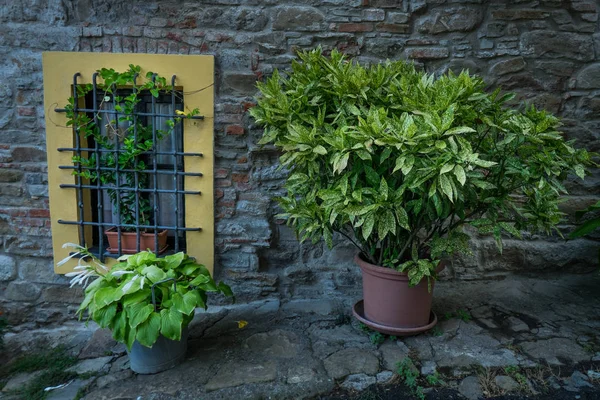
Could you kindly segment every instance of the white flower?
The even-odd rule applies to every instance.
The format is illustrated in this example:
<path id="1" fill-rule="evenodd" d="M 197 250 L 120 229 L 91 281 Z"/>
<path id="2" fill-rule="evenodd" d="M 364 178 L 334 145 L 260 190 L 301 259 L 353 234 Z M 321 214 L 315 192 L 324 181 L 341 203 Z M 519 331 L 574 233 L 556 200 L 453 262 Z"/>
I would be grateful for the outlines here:
<path id="1" fill-rule="evenodd" d="M 75 252 L 57 263 L 58 268 L 59 267 L 65 264 L 70 260 L 76 256 L 81 254 L 81 252 Z"/>
<path id="2" fill-rule="evenodd" d="M 67 277 L 72 277 L 70 287 L 72 287 L 77 284 L 82 284 L 84 288 L 85 288 L 90 278 L 95 277 L 99 277 L 99 275 L 95 269 L 91 267 L 85 265 L 75 267 L 76 271 L 70 272 L 64 275 Z"/>
<path id="3" fill-rule="evenodd" d="M 93 262 L 100 267 L 105 271 L 106 271 L 110 270 L 104 265 L 100 263 L 94 258 L 93 257 Z"/>
<path id="4" fill-rule="evenodd" d="M 78 250 L 57 263 L 57 266 L 62 266 L 75 257 L 79 256 L 78 265 L 74 267 L 72 272 L 65 274 L 66 277 L 72 278 L 70 288 L 77 284 L 81 284 L 85 287 L 92 276 L 93 277 L 100 277 L 101 275 L 96 268 L 97 267 L 86 262 L 89 256 L 93 263 L 101 268 L 105 271 L 108 271 L 107 267 L 103 265 L 91 254 L 89 252 L 86 247 L 81 246 L 77 244 L 68 242 L 63 244 L 61 248 L 72 248 Z"/>
<path id="5" fill-rule="evenodd" d="M 121 270 L 118 270 L 111 272 L 111 275 L 115 277 L 120 277 L 126 274 L 131 274 L 135 272 L 133 271 Z"/>
<path id="6" fill-rule="evenodd" d="M 67 242 L 62 245 L 62 247 L 63 249 L 68 248 L 74 248 L 80 251 L 83 250 L 85 250 L 85 248 L 77 244 L 69 242 Z"/>

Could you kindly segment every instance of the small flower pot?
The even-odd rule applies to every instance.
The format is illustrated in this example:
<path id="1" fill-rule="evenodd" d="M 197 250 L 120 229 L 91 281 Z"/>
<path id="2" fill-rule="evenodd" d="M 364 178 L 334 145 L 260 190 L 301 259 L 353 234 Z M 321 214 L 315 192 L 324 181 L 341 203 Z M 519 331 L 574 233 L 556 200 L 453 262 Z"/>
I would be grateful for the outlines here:
<path id="1" fill-rule="evenodd" d="M 138 252 L 137 248 L 138 236 L 136 232 L 127 232 L 121 231 L 121 254 L 134 254 Z M 155 252 L 155 233 L 143 232 L 140 231 L 139 237 L 140 251 L 150 250 L 150 251 Z M 110 253 L 118 253 L 118 239 L 119 235 L 116 228 L 113 227 L 105 231 L 110 247 L 106 250 Z M 165 251 L 167 247 L 167 230 L 158 231 L 158 235 L 159 254 Z"/>
<path id="2" fill-rule="evenodd" d="M 181 341 L 170 340 L 161 335 L 150 349 L 142 345 L 136 340 L 133 345 L 131 351 L 128 351 L 130 362 L 130 366 L 133 372 L 140 374 L 155 374 L 170 369 L 181 363 L 185 358 L 187 350 L 187 342 L 189 330 L 187 325 L 182 330 Z"/>
<path id="3" fill-rule="evenodd" d="M 399 335 L 404 331 L 411 335 L 419 333 L 433 327 L 432 321 L 436 320 L 431 312 L 434 282 L 431 282 L 431 293 L 428 289 L 428 282 L 424 280 L 414 287 L 410 287 L 407 274 L 392 269 L 371 264 L 363 260 L 360 255 L 355 255 L 355 261 L 361 269 L 363 278 L 363 293 L 364 303 L 361 307 L 360 313 L 364 319 L 373 324 L 365 323 L 373 329 L 384 333 L 393 332 Z"/>

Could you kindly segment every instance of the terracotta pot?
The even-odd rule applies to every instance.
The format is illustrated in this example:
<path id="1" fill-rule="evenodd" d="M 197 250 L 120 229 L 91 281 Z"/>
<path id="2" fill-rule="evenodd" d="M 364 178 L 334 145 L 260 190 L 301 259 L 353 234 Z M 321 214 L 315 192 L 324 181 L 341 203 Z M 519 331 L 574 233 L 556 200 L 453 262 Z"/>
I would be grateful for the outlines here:
<path id="1" fill-rule="evenodd" d="M 364 315 L 367 319 L 383 326 L 405 329 L 424 327 L 430 323 L 431 309 L 434 282 L 432 280 L 431 292 L 429 292 L 427 281 L 424 280 L 414 287 L 409 287 L 407 274 L 396 271 L 392 269 L 374 265 L 363 260 L 361 256 L 357 254 L 355 260 L 362 270 L 363 281 Z"/>
<path id="2" fill-rule="evenodd" d="M 137 243 L 138 241 L 136 232 L 125 232 L 121 231 L 121 254 L 133 254 L 137 253 Z M 155 252 L 155 233 L 140 232 L 140 251 L 149 250 Z M 118 234 L 117 229 L 114 227 L 105 231 L 110 247 L 106 250 L 110 253 L 118 253 Z M 167 247 L 167 230 L 158 232 L 158 236 L 159 254 L 165 251 Z"/>

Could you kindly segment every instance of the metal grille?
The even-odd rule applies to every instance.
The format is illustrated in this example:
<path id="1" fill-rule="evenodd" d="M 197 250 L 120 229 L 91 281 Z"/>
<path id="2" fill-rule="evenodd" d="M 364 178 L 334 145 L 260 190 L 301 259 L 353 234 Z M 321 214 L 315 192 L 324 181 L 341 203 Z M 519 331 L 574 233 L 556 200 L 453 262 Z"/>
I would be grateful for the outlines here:
<path id="1" fill-rule="evenodd" d="M 122 255 L 122 232 L 135 230 L 137 247 L 135 251 L 146 250 L 140 248 L 140 239 L 143 231 L 152 230 L 154 238 L 154 250 L 157 255 L 164 250 L 159 248 L 159 231 L 167 230 L 172 251 L 177 252 L 185 248 L 185 231 L 200 231 L 202 227 L 186 227 L 184 219 L 184 199 L 186 195 L 201 195 L 201 191 L 191 191 L 183 189 L 185 178 L 202 179 L 202 172 L 188 172 L 184 170 L 184 157 L 203 157 L 202 153 L 185 152 L 183 148 L 183 124 L 179 123 L 170 135 L 158 140 L 157 129 L 169 119 L 174 120 L 181 117 L 175 111 L 183 108 L 183 95 L 175 90 L 176 76 L 172 75 L 171 83 L 172 89 L 169 95 L 163 95 L 160 102 L 155 97 L 148 94 L 149 101 L 145 102 L 133 112 L 133 141 L 137 145 L 137 120 L 151 124 L 153 142 L 152 151 L 140 153 L 150 162 L 144 163 L 152 168 L 138 169 L 137 157 L 133 169 L 119 169 L 119 162 L 115 162 L 115 168 L 100 166 L 100 155 L 109 152 L 118 160 L 125 151 L 121 150 L 119 135 L 114 133 L 114 149 L 102 149 L 95 141 L 93 146 L 82 146 L 82 139 L 77 126 L 73 126 L 75 147 L 67 148 L 57 148 L 58 152 L 71 152 L 78 157 L 95 154 L 96 167 L 87 167 L 80 165 L 59 165 L 60 169 L 77 170 L 75 184 L 61 184 L 60 188 L 75 189 L 77 193 L 78 217 L 76 221 L 59 219 L 58 224 L 79 225 L 79 241 L 81 246 L 86 246 L 84 227 L 89 226 L 96 231 L 94 235 L 94 245 L 91 250 L 102 260 L 108 255 L 113 257 Z M 118 90 L 131 93 L 136 88 L 113 88 L 112 105 L 99 107 L 99 96 L 104 96 L 97 82 L 97 72 L 92 77 L 92 90 L 85 100 L 85 106 L 81 108 L 77 90 L 80 74 L 76 73 L 73 77 L 74 112 L 92 114 L 94 124 L 99 127 L 104 126 L 104 119 L 113 120 L 118 133 L 119 115 L 123 115 L 115 100 Z M 120 202 L 123 196 L 133 192 L 135 196 L 135 224 L 121 223 Z M 143 196 L 148 199 L 152 209 L 152 219 L 149 224 L 140 224 L 140 200 Z M 105 228 L 113 228 L 117 231 L 118 244 L 117 248 L 108 253 L 104 236 Z M 99 177 L 103 171 L 115 174 L 115 185 L 104 185 Z M 98 178 L 95 183 L 84 181 L 80 173 L 86 169 L 94 170 Z M 93 210 L 97 206 L 97 212 L 88 213 L 93 217 L 86 219 L 84 198 L 95 198 L 95 204 L 88 205 Z M 122 185 L 121 173 L 132 173 L 135 181 L 134 187 Z M 115 193 L 115 208 L 111 207 L 108 191 Z M 150 184 L 148 188 L 139 188 L 140 177 Z M 189 118 L 201 120 L 205 117 L 196 115 Z M 66 112 L 65 108 L 56 108 L 55 112 Z M 88 190 L 93 196 L 83 195 Z"/>

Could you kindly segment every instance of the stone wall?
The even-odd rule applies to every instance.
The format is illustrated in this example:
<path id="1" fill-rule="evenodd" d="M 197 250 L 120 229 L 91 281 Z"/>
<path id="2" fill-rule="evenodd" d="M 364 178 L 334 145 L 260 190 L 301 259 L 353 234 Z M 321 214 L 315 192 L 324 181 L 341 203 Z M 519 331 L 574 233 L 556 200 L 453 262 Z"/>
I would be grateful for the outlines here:
<path id="1" fill-rule="evenodd" d="M 245 110 L 252 106 L 256 80 L 265 79 L 275 68 L 286 69 L 298 48 L 335 47 L 362 61 L 410 58 L 432 73 L 467 68 L 486 77 L 487 81 L 518 92 L 520 96 L 564 117 L 565 131 L 591 150 L 600 151 L 600 34 L 597 3 L 592 0 L 487 1 L 477 0 L 246 0 L 160 1 L 84 0 L 2 0 L 0 8 L 0 243 L 0 303 L 13 323 L 44 324 L 71 318 L 80 292 L 68 289 L 65 279 L 52 273 L 43 118 L 41 52 L 48 50 L 95 52 L 133 52 L 171 54 L 212 54 L 216 56 L 215 179 L 216 192 L 217 274 L 234 285 L 240 302 L 265 297 L 319 297 L 360 291 L 358 272 L 351 262 L 354 250 L 342 241 L 331 251 L 319 245 L 298 244 L 293 234 L 274 216 L 278 210 L 272 198 L 279 193 L 286 174 L 276 169 L 278 154 L 259 149 L 256 143 L 261 132 L 253 126 Z M 502 259 L 489 239 L 474 238 L 474 256 L 461 259 L 445 271 L 446 278 L 470 279 L 500 277 L 512 271 L 546 271 L 559 268 L 590 268 L 598 243 L 586 239 L 570 242 L 533 236 L 524 241 L 507 241 Z M 569 184 L 572 196 L 564 205 L 567 212 L 582 208 L 600 195 L 598 173 L 583 184 Z"/>

